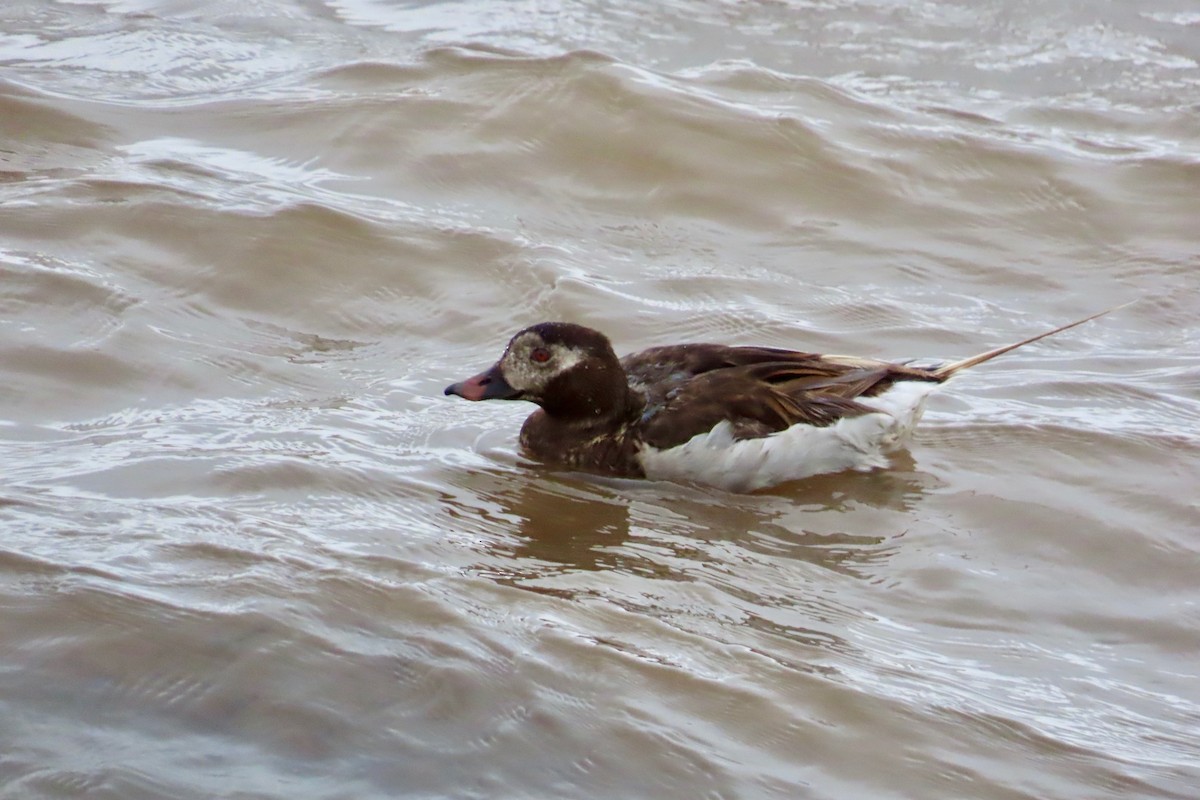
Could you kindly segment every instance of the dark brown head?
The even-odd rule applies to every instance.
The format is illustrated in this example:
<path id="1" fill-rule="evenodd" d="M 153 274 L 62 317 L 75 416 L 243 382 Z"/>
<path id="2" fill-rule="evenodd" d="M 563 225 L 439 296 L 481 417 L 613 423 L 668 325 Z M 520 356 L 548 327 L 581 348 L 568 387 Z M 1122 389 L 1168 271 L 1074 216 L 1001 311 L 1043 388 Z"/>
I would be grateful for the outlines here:
<path id="1" fill-rule="evenodd" d="M 540 405 L 548 415 L 565 421 L 594 419 L 625 413 L 629 391 L 625 374 L 607 338 L 595 330 L 570 323 L 547 321 L 522 330 L 513 337 L 500 360 L 487 371 L 446 388 L 444 394 L 460 396 L 470 400 L 501 399 L 526 400 Z"/>

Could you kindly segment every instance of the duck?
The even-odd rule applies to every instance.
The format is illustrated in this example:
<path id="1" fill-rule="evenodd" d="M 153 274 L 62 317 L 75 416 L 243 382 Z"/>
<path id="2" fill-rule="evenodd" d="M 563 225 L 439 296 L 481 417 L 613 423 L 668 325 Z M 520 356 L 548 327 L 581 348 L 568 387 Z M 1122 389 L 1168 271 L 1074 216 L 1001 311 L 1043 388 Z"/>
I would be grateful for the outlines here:
<path id="1" fill-rule="evenodd" d="M 487 370 L 446 387 L 443 394 L 470 400 L 522 400 L 538 405 L 522 425 L 518 442 L 525 453 L 545 465 L 617 477 L 692 483 L 735 492 L 753 491 L 826 473 L 887 468 L 890 456 L 908 442 L 931 393 L 958 373 L 1016 349 L 1083 324 L 1123 307 L 1118 306 L 1008 345 L 956 361 L 933 366 L 768 347 L 694 343 L 656 346 L 618 358 L 609 338 L 597 330 L 571 322 L 540 322 L 515 333 L 498 361 Z"/>

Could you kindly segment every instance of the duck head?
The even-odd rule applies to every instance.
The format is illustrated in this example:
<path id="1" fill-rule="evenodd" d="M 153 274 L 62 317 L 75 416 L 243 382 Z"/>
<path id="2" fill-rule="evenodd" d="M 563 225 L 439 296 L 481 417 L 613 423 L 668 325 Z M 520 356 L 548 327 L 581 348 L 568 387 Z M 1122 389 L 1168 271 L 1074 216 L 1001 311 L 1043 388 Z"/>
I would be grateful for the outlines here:
<path id="1" fill-rule="evenodd" d="M 607 337 L 592 329 L 570 323 L 548 322 L 529 327 L 513 336 L 500 360 L 484 372 L 449 386 L 443 391 L 447 395 L 456 395 L 469 400 L 508 399 L 530 401 L 542 407 L 549 416 L 564 419 L 594 419 L 624 410 L 629 391 L 625 374 Z"/>

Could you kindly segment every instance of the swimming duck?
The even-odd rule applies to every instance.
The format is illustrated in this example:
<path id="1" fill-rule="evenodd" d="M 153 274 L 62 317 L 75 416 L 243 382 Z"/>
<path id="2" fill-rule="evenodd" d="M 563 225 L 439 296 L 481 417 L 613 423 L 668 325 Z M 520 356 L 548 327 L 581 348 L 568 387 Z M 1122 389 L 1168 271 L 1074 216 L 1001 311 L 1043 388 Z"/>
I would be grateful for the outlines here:
<path id="1" fill-rule="evenodd" d="M 958 372 L 1116 310 L 1110 309 L 1052 330 L 966 359 L 933 367 L 774 348 L 697 343 L 659 346 L 618 358 L 608 338 L 597 330 L 567 322 L 542 322 L 515 333 L 498 362 L 480 374 L 447 387 L 444 393 L 474 401 L 494 399 L 530 401 L 539 406 L 524 422 L 519 443 L 529 455 L 547 464 L 623 477 L 693 482 L 735 491 L 750 491 L 823 473 L 886 467 L 888 454 L 903 446 L 921 416 L 928 394 Z"/>

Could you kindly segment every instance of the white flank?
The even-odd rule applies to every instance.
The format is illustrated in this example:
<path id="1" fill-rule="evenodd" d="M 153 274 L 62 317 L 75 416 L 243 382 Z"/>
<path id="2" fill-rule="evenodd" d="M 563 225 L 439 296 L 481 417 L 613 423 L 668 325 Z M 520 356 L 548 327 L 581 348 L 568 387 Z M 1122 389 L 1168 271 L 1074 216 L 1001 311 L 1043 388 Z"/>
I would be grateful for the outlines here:
<path id="1" fill-rule="evenodd" d="M 822 427 L 800 424 L 763 438 L 734 441 L 729 422 L 722 421 L 709 432 L 697 435 L 683 444 L 666 450 L 644 447 L 638 455 L 648 479 L 686 481 L 710 485 L 732 491 L 750 491 L 793 480 L 850 469 L 863 471 L 888 466 L 887 454 L 899 448 L 909 436 L 922 415 L 926 399 L 939 384 L 923 381 L 901 381 L 879 397 L 859 399 L 879 412 L 841 420 L 830 426 Z"/>

